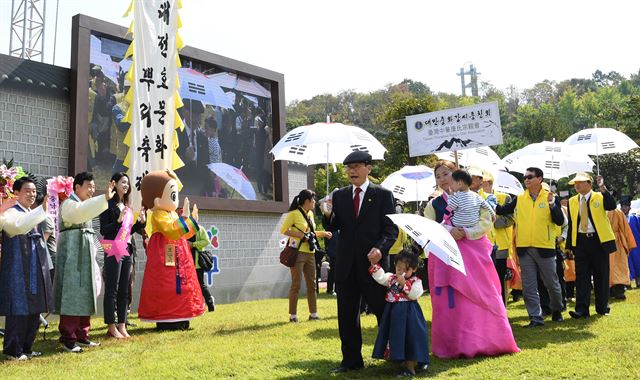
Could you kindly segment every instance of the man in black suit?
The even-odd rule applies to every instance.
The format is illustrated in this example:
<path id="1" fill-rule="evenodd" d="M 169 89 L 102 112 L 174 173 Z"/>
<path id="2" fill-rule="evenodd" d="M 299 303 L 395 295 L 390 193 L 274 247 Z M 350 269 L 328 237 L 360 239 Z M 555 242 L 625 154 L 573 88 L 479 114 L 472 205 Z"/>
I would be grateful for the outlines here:
<path id="1" fill-rule="evenodd" d="M 175 171 L 184 186 L 184 194 L 200 195 L 202 187 L 207 178 L 209 151 L 207 138 L 201 129 L 202 117 L 204 110 L 202 103 L 198 101 L 184 100 L 184 106 L 179 110 L 184 124 L 184 129 L 177 132 L 179 146 L 176 151 L 178 155 L 185 165 Z"/>
<path id="2" fill-rule="evenodd" d="M 566 247 L 573 250 L 575 259 L 576 281 L 576 298 L 575 311 L 569 311 L 570 316 L 576 319 L 589 317 L 590 313 L 591 283 L 593 277 L 593 284 L 596 312 L 601 315 L 609 315 L 610 310 L 608 302 L 609 296 L 610 266 L 609 255 L 617 250 L 614 233 L 607 215 L 607 211 L 615 210 L 617 205 L 615 199 L 605 186 L 603 177 L 597 175 L 596 182 L 600 192 L 592 191 L 592 177 L 586 173 L 579 173 L 568 183 L 575 186 L 577 194 L 569 199 L 568 218 L 569 223 Z"/>
<path id="3" fill-rule="evenodd" d="M 348 155 L 344 161 L 351 186 L 344 187 L 334 192 L 331 203 L 327 203 L 323 209 L 325 230 L 340 230 L 340 238 L 336 260 L 335 284 L 337 293 L 339 330 L 343 360 L 333 372 L 344 372 L 362 368 L 364 364 L 361 352 L 362 340 L 360 321 L 360 304 L 363 299 L 371 310 L 380 321 L 385 305 L 385 288 L 374 281 L 368 272 L 370 256 L 379 259 L 382 264 L 398 233 L 398 229 L 386 215 L 395 213 L 394 201 L 392 192 L 368 181 L 368 176 L 372 168 L 372 158 L 369 153 L 358 151 Z"/>

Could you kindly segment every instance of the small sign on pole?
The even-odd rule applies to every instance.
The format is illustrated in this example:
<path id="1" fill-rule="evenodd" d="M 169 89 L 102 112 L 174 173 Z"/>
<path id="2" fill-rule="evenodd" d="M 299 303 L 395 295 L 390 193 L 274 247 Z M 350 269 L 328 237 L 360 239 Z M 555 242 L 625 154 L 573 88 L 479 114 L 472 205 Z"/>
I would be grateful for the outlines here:
<path id="1" fill-rule="evenodd" d="M 500 145 L 503 141 L 498 106 L 496 102 L 492 102 L 416 115 L 407 116 L 406 121 L 409 149 L 409 155 L 413 157 L 426 155 L 431 153 L 453 151 L 481 146 Z"/>

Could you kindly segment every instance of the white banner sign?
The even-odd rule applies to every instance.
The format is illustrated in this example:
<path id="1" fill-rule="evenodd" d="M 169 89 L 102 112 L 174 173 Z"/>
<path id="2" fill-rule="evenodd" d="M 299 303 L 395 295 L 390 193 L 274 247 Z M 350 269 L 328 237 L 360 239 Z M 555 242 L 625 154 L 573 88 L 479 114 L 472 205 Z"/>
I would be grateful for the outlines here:
<path id="1" fill-rule="evenodd" d="M 499 112 L 497 103 L 492 102 L 416 115 L 407 116 L 406 121 L 409 149 L 409 153 L 411 157 L 426 155 L 431 153 L 451 151 L 483 146 L 497 145 L 503 143 Z"/>
<path id="2" fill-rule="evenodd" d="M 130 138 L 129 159 L 130 176 L 136 191 L 132 191 L 132 205 L 136 211 L 141 203 L 139 188 L 142 178 L 148 173 L 155 170 L 172 169 L 176 100 L 177 56 L 178 0 L 135 0 L 133 4 L 134 16 L 133 30 L 134 34 L 132 75 L 133 101 L 131 112 L 132 125 Z"/>

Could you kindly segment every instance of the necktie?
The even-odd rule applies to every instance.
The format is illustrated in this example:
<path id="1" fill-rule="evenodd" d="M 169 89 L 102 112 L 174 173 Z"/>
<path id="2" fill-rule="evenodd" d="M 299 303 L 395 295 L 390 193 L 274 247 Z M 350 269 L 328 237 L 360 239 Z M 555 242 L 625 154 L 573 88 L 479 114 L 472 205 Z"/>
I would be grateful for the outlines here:
<path id="1" fill-rule="evenodd" d="M 360 194 L 362 191 L 362 189 L 358 187 L 356 187 L 355 191 L 355 195 L 353 199 L 354 211 L 354 213 L 357 220 L 357 218 L 359 213 L 360 203 Z"/>
<path id="2" fill-rule="evenodd" d="M 580 211 L 580 219 L 579 232 L 583 233 L 587 233 L 588 223 L 588 213 L 586 197 L 582 196 L 581 198 Z"/>

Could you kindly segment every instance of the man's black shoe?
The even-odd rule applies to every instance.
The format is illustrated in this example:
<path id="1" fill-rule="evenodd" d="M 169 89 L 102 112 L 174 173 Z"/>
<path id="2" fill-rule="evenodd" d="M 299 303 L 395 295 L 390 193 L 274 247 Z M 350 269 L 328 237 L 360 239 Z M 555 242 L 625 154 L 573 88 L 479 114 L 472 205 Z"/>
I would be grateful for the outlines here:
<path id="1" fill-rule="evenodd" d="M 533 320 L 531 320 L 529 324 L 522 327 L 527 328 L 531 328 L 535 327 L 544 326 L 544 322 L 537 321 Z"/>
<path id="2" fill-rule="evenodd" d="M 563 317 L 561 311 L 553 311 L 552 316 L 552 321 L 557 322 L 561 322 L 563 321 Z"/>
<path id="3" fill-rule="evenodd" d="M 331 373 L 344 373 L 350 371 L 363 369 L 363 366 L 353 367 L 349 367 L 341 365 L 331 370 Z"/>
<path id="4" fill-rule="evenodd" d="M 569 316 L 570 314 L 571 318 L 577 319 L 584 318 L 589 318 L 589 315 L 574 311 L 569 311 Z"/>

